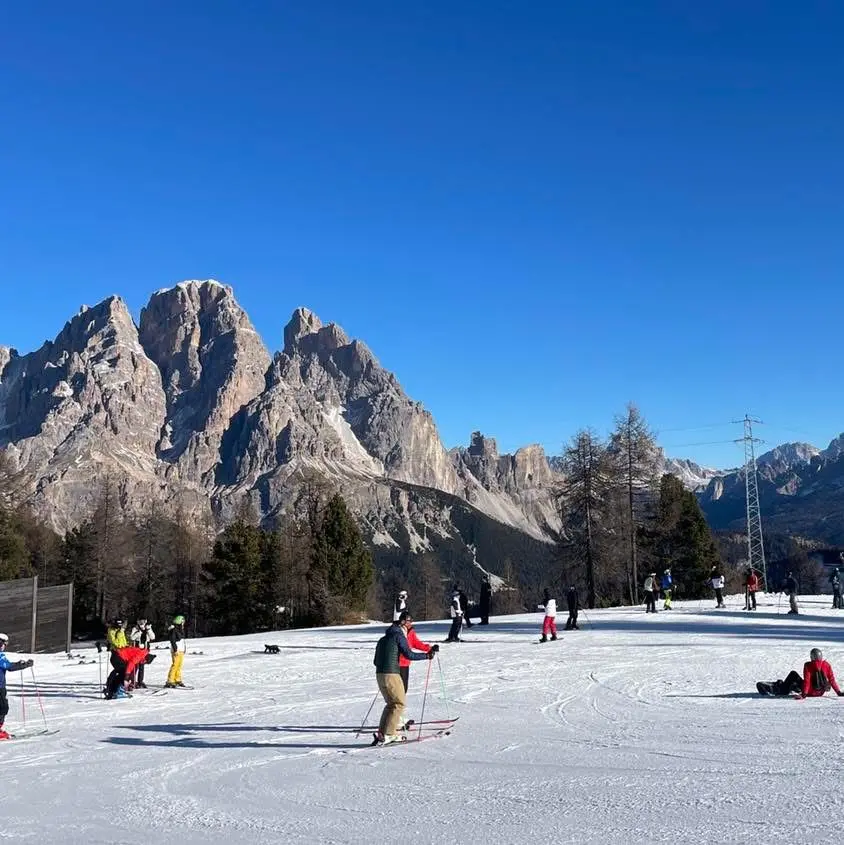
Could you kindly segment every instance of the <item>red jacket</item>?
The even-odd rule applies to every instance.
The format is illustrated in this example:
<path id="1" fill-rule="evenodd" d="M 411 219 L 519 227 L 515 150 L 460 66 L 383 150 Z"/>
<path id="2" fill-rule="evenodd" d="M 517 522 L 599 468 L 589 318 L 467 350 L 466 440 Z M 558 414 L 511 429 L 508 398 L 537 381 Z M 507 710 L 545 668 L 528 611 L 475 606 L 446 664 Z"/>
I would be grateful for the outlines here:
<path id="1" fill-rule="evenodd" d="M 120 659 L 126 662 L 126 672 L 127 676 L 131 675 L 139 664 L 143 663 L 150 652 L 146 648 L 142 648 L 130 646 L 126 646 L 115 650 Z"/>
<path id="2" fill-rule="evenodd" d="M 759 585 L 759 578 L 755 573 L 751 573 L 753 574 L 748 575 L 746 581 L 746 587 L 749 592 L 754 592 L 758 591 Z"/>
<path id="3" fill-rule="evenodd" d="M 430 652 L 431 646 L 421 641 L 415 633 L 414 629 L 411 627 L 407 633 L 407 640 L 411 649 L 426 653 Z M 399 652 L 399 664 L 400 668 L 409 667 L 411 662 Z"/>
<path id="4" fill-rule="evenodd" d="M 803 677 L 803 696 L 814 697 L 821 696 L 827 691 L 828 687 L 817 688 L 813 683 L 813 675 L 819 672 L 824 676 L 829 685 L 836 693 L 841 694 L 830 664 L 826 661 L 809 661 L 804 664 Z"/>

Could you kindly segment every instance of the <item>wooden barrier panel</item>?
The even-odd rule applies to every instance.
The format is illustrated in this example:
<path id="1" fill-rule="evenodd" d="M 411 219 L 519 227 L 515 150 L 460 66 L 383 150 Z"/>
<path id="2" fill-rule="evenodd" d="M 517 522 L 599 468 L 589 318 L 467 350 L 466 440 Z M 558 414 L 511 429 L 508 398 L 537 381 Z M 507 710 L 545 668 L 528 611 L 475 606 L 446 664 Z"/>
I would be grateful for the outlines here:
<path id="1" fill-rule="evenodd" d="M 34 650 L 34 621 L 36 609 L 37 577 L 0 582 L 0 632 L 6 633 L 10 639 L 7 649 L 9 652 L 30 653 Z"/>
<path id="2" fill-rule="evenodd" d="M 39 653 L 65 651 L 71 651 L 70 630 L 70 623 L 72 608 L 72 591 L 73 587 L 72 583 L 53 587 L 39 588 L 37 592 L 37 605 L 35 651 Z"/>

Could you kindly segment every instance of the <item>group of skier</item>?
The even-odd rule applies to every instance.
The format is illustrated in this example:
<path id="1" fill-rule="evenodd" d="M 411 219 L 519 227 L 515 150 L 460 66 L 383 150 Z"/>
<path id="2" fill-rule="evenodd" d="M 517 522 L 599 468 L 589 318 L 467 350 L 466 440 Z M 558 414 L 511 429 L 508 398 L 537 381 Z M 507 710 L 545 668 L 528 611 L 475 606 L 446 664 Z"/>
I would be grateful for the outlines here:
<path id="1" fill-rule="evenodd" d="M 131 696 L 131 690 L 147 688 L 144 679 L 144 670 L 156 657 L 150 651 L 155 638 L 155 633 L 149 621 L 141 617 L 127 636 L 124 620 L 116 617 L 106 631 L 106 647 L 109 653 L 111 670 L 102 693 L 107 700 Z M 165 687 L 170 688 L 186 687 L 181 678 L 186 645 L 184 633 L 185 617 L 180 614 L 175 616 L 168 628 L 168 638 L 171 654 L 171 665 Z"/>

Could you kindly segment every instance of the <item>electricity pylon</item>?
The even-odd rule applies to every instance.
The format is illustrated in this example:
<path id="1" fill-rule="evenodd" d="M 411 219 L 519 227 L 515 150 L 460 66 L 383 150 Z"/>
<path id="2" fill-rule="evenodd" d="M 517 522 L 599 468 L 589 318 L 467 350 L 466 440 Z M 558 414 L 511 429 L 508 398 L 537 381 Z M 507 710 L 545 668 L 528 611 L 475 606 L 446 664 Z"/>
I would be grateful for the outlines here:
<path id="1" fill-rule="evenodd" d="M 745 459 L 746 505 L 748 564 L 755 570 L 762 574 L 764 591 L 769 592 L 763 538 L 757 476 L 757 468 L 755 452 L 755 444 L 765 442 L 753 436 L 752 424 L 762 424 L 761 420 L 746 415 L 744 419 L 736 421 L 744 424 L 744 436 L 734 442 L 744 444 Z"/>

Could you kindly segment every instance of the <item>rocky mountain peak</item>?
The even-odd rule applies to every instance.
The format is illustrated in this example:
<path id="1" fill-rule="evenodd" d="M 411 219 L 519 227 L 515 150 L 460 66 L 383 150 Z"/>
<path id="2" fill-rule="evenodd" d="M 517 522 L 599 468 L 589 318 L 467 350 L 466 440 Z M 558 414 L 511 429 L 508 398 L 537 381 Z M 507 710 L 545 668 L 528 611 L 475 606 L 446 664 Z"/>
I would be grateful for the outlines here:
<path id="1" fill-rule="evenodd" d="M 157 451 L 160 458 L 170 463 L 180 461 L 182 477 L 197 480 L 210 471 L 218 460 L 221 438 L 233 415 L 262 391 L 265 385 L 265 376 L 271 361 L 269 353 L 245 312 L 237 302 L 231 288 L 213 280 L 184 282 L 155 293 L 141 313 L 139 337 L 146 352 L 159 368 L 167 400 L 167 415 Z"/>
<path id="2" fill-rule="evenodd" d="M 486 437 L 479 431 L 474 431 L 471 436 L 470 444 L 467 451 L 470 456 L 480 458 L 491 461 L 497 461 L 498 457 L 498 452 L 496 440 L 494 438 Z"/>
<path id="3" fill-rule="evenodd" d="M 297 353 L 303 357 L 314 353 L 322 359 L 338 349 L 350 345 L 350 339 L 341 328 L 334 323 L 323 325 L 319 317 L 309 310 L 301 307 L 296 309 L 284 330 L 284 353 L 293 358 Z"/>

